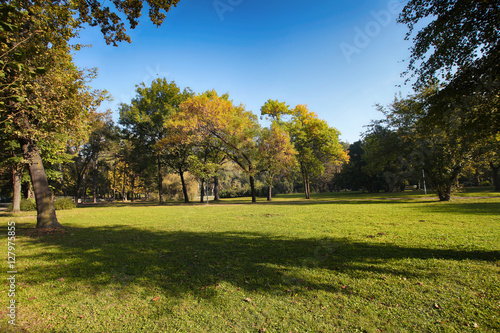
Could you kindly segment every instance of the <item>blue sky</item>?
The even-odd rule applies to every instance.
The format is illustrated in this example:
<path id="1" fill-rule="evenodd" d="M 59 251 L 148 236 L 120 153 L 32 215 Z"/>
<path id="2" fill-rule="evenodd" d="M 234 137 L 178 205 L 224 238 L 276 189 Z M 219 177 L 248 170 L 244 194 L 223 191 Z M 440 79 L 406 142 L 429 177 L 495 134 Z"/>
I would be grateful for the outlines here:
<path id="1" fill-rule="evenodd" d="M 147 84 L 159 77 L 176 82 L 181 88 L 189 87 L 198 94 L 212 88 L 221 93 L 229 92 L 230 98 L 259 115 L 261 106 L 269 99 L 278 99 L 293 107 L 298 104 L 306 104 L 331 126 L 341 131 L 341 139 L 352 143 L 360 138 L 370 120 L 382 117 L 373 106 L 377 103 L 387 105 L 400 90 L 406 95 L 411 89 L 407 86 L 397 87 L 405 82 L 399 75 L 405 70 L 404 60 L 409 57 L 410 42 L 404 40 L 406 27 L 396 23 L 397 16 L 405 2 L 390 0 L 352 1 L 314 0 L 310 2 L 291 0 L 183 0 L 169 12 L 163 25 L 157 29 L 144 15 L 137 29 L 128 31 L 133 43 L 121 43 L 117 48 L 105 44 L 99 29 L 90 27 L 82 31 L 79 42 L 94 45 L 75 54 L 75 61 L 79 67 L 98 67 L 100 76 L 90 84 L 95 88 L 107 89 L 115 100 L 102 106 L 110 109 L 117 114 L 118 103 L 129 103 L 135 95 L 135 85 L 143 82 Z"/>

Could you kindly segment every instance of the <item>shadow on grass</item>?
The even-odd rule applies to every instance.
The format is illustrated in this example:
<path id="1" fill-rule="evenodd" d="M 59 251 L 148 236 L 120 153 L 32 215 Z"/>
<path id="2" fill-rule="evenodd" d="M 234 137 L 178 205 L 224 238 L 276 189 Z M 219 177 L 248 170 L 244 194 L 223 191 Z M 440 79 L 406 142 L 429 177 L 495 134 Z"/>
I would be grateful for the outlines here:
<path id="1" fill-rule="evenodd" d="M 28 237 L 27 242 L 41 247 L 36 255 L 19 255 L 19 262 L 28 262 L 32 265 L 24 268 L 23 282 L 34 284 L 64 279 L 65 283 L 76 281 L 87 283 L 97 289 L 110 285 L 123 285 L 138 284 L 152 286 L 161 290 L 169 296 L 180 297 L 190 294 L 208 298 L 214 296 L 214 288 L 226 281 L 237 288 L 265 293 L 287 293 L 291 289 L 297 292 L 316 289 L 331 292 L 345 292 L 340 283 L 326 283 L 331 275 L 345 274 L 370 278 L 375 274 L 417 277 L 439 274 L 439 269 L 430 269 L 428 265 L 420 263 L 423 268 L 408 267 L 407 259 L 425 259 L 439 258 L 457 261 L 466 260 L 495 261 L 500 259 L 500 251 L 466 251 L 419 248 L 404 248 L 388 244 L 353 242 L 346 239 L 293 239 L 254 233 L 232 232 L 158 232 L 119 226 L 100 228 L 85 228 L 69 227 L 61 231 L 40 235 L 33 230 L 21 229 L 18 233 Z M 326 279 L 311 278 L 310 271 L 321 272 Z"/>
<path id="2" fill-rule="evenodd" d="M 423 209 L 427 211 L 442 214 L 451 214 L 455 215 L 459 214 L 466 215 L 484 215 L 499 216 L 500 208 L 500 202 L 488 202 L 482 201 L 480 202 L 472 200 L 466 199 L 467 200 L 453 201 L 435 205 L 428 205 L 424 207 L 418 207 L 419 211 Z"/>

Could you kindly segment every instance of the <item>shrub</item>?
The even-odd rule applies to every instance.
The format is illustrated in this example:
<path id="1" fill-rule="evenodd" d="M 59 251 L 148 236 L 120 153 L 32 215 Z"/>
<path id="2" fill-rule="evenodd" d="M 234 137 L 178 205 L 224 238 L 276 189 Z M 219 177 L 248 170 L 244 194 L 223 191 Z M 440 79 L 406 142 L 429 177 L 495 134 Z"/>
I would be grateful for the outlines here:
<path id="1" fill-rule="evenodd" d="M 34 198 L 30 198 L 28 199 L 21 199 L 20 206 L 21 211 L 36 211 L 36 202 Z"/>
<path id="2" fill-rule="evenodd" d="M 486 180 L 487 181 L 481 181 L 480 186 L 491 186 L 491 185 L 490 181 Z"/>
<path id="3" fill-rule="evenodd" d="M 23 211 L 36 211 L 36 204 L 34 199 L 32 198 L 28 199 L 21 199 L 20 206 L 20 210 Z M 8 207 L 8 211 L 12 211 L 13 206 L 11 203 Z"/>
<path id="4" fill-rule="evenodd" d="M 61 198 L 56 198 L 54 201 L 54 206 L 56 210 L 68 210 L 76 208 L 76 205 L 74 201 L 71 197 L 59 197 Z"/>

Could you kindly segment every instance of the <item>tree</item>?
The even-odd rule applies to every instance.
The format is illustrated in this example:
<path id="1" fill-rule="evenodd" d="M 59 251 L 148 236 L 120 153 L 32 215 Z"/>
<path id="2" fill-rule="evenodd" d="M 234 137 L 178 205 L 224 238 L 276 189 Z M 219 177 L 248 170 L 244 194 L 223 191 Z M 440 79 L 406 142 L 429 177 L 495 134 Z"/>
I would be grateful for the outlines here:
<path id="1" fill-rule="evenodd" d="M 363 167 L 364 172 L 371 178 L 375 178 L 384 188 L 385 192 L 391 192 L 404 191 L 408 179 L 414 174 L 414 170 L 408 160 L 408 144 L 404 143 L 401 136 L 396 131 L 384 125 L 383 122 L 376 121 L 370 126 L 363 139 L 363 148 L 364 152 L 363 159 L 366 163 Z"/>
<path id="2" fill-rule="evenodd" d="M 412 147 L 411 152 L 407 153 L 408 158 L 416 169 L 423 169 L 441 201 L 449 201 L 451 197 L 451 192 L 465 166 L 472 162 L 473 153 L 477 148 L 476 137 L 464 135 L 462 131 L 464 119 L 456 115 L 438 122 L 429 121 L 429 110 L 433 108 L 434 95 L 438 92 L 438 85 L 435 84 L 421 88 L 417 94 L 405 98 L 397 99 L 390 105 L 390 110 L 384 112 L 387 118 L 387 122 L 390 127 L 395 129 L 407 147 Z"/>
<path id="3" fill-rule="evenodd" d="M 169 82 L 165 78 L 154 80 L 149 88 L 143 83 L 136 88 L 137 96 L 132 100 L 130 105 L 124 104 L 120 105 L 120 115 L 119 124 L 123 126 L 126 135 L 133 143 L 136 148 L 136 152 L 143 161 L 148 161 L 149 164 L 156 164 L 157 170 L 157 183 L 160 203 L 162 203 L 162 188 L 163 176 L 162 169 L 165 163 L 165 157 L 162 149 L 157 149 L 156 144 L 167 138 L 169 134 L 169 128 L 164 125 L 176 111 L 181 103 L 193 94 L 188 87 L 181 91 L 174 81 Z"/>
<path id="4" fill-rule="evenodd" d="M 264 175 L 265 182 L 268 187 L 267 201 L 271 201 L 272 195 L 272 189 L 274 185 L 275 179 L 278 175 L 285 176 L 289 176 L 296 164 L 296 155 L 297 153 L 290 139 L 289 133 L 285 130 L 276 121 L 271 124 L 270 128 L 264 128 L 262 131 L 258 141 L 259 159 L 259 169 Z"/>
<path id="5" fill-rule="evenodd" d="M 338 140 L 339 132 L 337 129 L 331 127 L 324 121 L 318 118 L 314 112 L 309 111 L 305 105 L 298 105 L 293 111 L 293 116 L 289 125 L 290 136 L 293 144 L 298 153 L 297 157 L 303 181 L 306 199 L 310 199 L 310 185 L 311 177 L 321 174 L 324 169 L 324 162 L 331 160 L 347 158 Z"/>
<path id="6" fill-rule="evenodd" d="M 184 200 L 187 204 L 189 201 L 187 187 L 184 175 L 188 171 L 190 164 L 190 158 L 193 154 L 193 149 L 194 143 L 186 137 L 182 131 L 173 126 L 168 126 L 168 122 L 165 124 L 168 131 L 168 135 L 155 144 L 156 150 L 161 151 L 167 164 L 171 170 L 175 171 L 179 175 L 181 182 Z"/>
<path id="7" fill-rule="evenodd" d="M 499 101 L 500 83 L 500 1 L 496 0 L 487 1 L 437 0 L 410 0 L 404 8 L 398 21 L 408 26 L 409 30 L 406 40 L 414 36 L 414 42 L 406 74 L 418 78 L 414 85 L 418 88 L 426 86 L 434 79 L 439 79 L 443 86 L 433 97 L 433 107 L 429 109 L 429 116 L 441 119 L 451 117 L 454 111 L 468 114 L 469 121 L 463 123 L 463 130 L 482 139 L 498 132 L 500 125 Z M 414 34 L 414 29 L 424 20 L 431 21 Z"/>
<path id="8" fill-rule="evenodd" d="M 24 158 L 28 161 L 37 203 L 37 227 L 50 227 L 59 226 L 50 197 L 50 191 L 37 144 L 42 139 L 40 135 L 64 131 L 64 127 L 76 127 L 76 121 L 82 119 L 75 110 L 81 111 L 95 107 L 95 100 L 86 87 L 82 75 L 71 62 L 69 40 L 77 36 L 79 28 L 86 24 L 93 26 L 100 26 L 107 44 L 130 40 L 122 21 L 123 13 L 133 29 L 137 26 L 144 1 L 113 1 L 114 8 L 106 7 L 97 0 L 76 0 L 69 3 L 65 1 L 41 1 L 35 2 L 22 0 L 0 5 L 0 65 L 1 69 L 0 82 L 0 125 L 5 126 L 7 131 L 19 136 Z M 147 0 L 150 20 L 157 25 L 161 24 L 170 8 L 178 3 L 178 0 Z"/>
<path id="9" fill-rule="evenodd" d="M 260 131 L 260 127 L 254 114 L 250 111 L 246 111 L 243 105 L 234 106 L 227 96 L 218 96 L 215 91 L 210 91 L 204 94 L 192 97 L 186 101 L 181 105 L 182 115 L 181 121 L 185 124 L 188 131 L 197 133 L 203 138 L 207 138 L 212 137 L 221 143 L 222 148 L 227 157 L 237 164 L 249 177 L 252 196 L 252 202 L 256 202 L 255 180 L 255 176 L 258 172 L 256 163 L 258 155 L 256 140 Z"/>
<path id="10" fill-rule="evenodd" d="M 28 165 L 37 204 L 37 228 L 59 227 L 51 197 L 51 193 L 40 151 L 41 146 L 50 147 L 55 142 L 65 142 L 60 138 L 85 129 L 86 116 L 95 110 L 103 96 L 101 92 L 90 90 L 86 84 L 87 78 L 85 73 L 76 69 L 72 61 L 69 40 L 73 35 L 74 24 L 71 18 L 66 17 L 67 13 L 64 8 L 45 7 L 41 4 L 37 4 L 25 9 L 2 4 L 0 11 L 7 23 L 8 29 L 3 29 L 0 41 L 2 73 L 1 78 L 1 105 L 0 125 L 4 131 L 19 141 L 24 159 Z M 54 16 L 61 19 L 54 22 Z M 57 146 L 52 151 L 59 149 Z"/>

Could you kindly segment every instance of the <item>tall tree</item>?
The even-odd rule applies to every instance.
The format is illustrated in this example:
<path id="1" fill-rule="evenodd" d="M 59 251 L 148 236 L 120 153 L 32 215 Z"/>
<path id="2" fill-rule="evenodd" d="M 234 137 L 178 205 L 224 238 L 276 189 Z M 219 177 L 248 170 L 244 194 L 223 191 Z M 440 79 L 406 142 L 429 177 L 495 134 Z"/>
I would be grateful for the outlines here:
<path id="1" fill-rule="evenodd" d="M 267 201 L 271 201 L 272 197 L 272 189 L 277 176 L 289 176 L 293 170 L 297 162 L 296 159 L 297 152 L 291 142 L 289 133 L 280 126 L 277 122 L 273 122 L 269 128 L 264 128 L 262 131 L 258 141 L 259 157 L 259 169 L 264 175 L 265 182 L 268 187 Z"/>
<path id="2" fill-rule="evenodd" d="M 29 0 L 20 0 L 0 4 L 0 72 L 0 125 L 7 127 L 14 135 L 18 135 L 25 159 L 29 162 L 29 168 L 37 202 L 37 227 L 55 227 L 59 226 L 53 206 L 50 199 L 50 192 L 37 143 L 43 138 L 38 134 L 49 134 L 60 130 L 64 131 L 63 127 L 74 128 L 77 120 L 83 119 L 75 110 L 81 111 L 90 108 L 89 94 L 82 78 L 82 73 L 77 71 L 71 60 L 68 41 L 77 36 L 78 30 L 85 24 L 100 26 L 107 44 L 130 40 L 122 21 L 123 13 L 133 30 L 138 23 L 138 19 L 141 15 L 143 1 L 125 1 L 115 0 L 111 8 L 96 0 L 55 1 L 43 0 L 34 2 Z M 149 16 L 153 23 L 160 26 L 171 7 L 177 4 L 179 0 L 148 0 Z"/>
<path id="3" fill-rule="evenodd" d="M 480 140 L 498 132 L 500 127 L 499 99 L 500 87 L 500 0 L 478 1 L 449 0 L 411 0 L 405 6 L 398 21 L 408 26 L 409 30 L 406 38 L 414 40 L 406 74 L 411 78 L 416 77 L 415 87 L 428 86 L 429 81 L 436 79 L 441 81 L 442 87 L 433 97 L 433 107 L 429 108 L 428 116 L 443 119 L 453 117 L 452 113 L 460 113 L 462 118 L 466 113 L 469 121 L 463 123 L 463 129 Z M 478 97 L 482 100 L 478 104 Z M 419 30 L 415 32 L 417 26 Z"/>
<path id="4" fill-rule="evenodd" d="M 54 136 L 67 135 L 84 129 L 87 115 L 95 110 L 101 99 L 101 94 L 90 90 L 86 84 L 86 75 L 74 66 L 70 52 L 69 38 L 74 37 L 74 24 L 65 7 L 44 7 L 44 3 L 37 3 L 28 8 L 1 5 L 0 11 L 9 28 L 2 31 L 0 42 L 2 71 L 0 89 L 1 105 L 0 126 L 19 141 L 24 159 L 28 165 L 37 204 L 37 228 L 61 226 L 57 220 L 40 151 L 40 146 L 51 146 Z"/>
<path id="5" fill-rule="evenodd" d="M 304 186 L 305 195 L 306 199 L 310 199 L 310 183 L 313 176 L 321 174 L 324 169 L 324 162 L 329 160 L 347 158 L 338 139 L 340 132 L 336 129 L 331 127 L 323 120 L 319 119 L 317 115 L 309 110 L 306 105 L 298 105 L 293 111 L 293 116 L 289 125 L 291 139 L 298 153 L 297 158 L 299 163 Z"/>
<path id="6" fill-rule="evenodd" d="M 250 111 L 245 110 L 244 105 L 234 106 L 227 96 L 218 96 L 214 90 L 200 95 L 196 96 L 189 99 L 181 105 L 183 120 L 189 130 L 199 133 L 204 138 L 213 137 L 220 143 L 226 156 L 235 163 L 248 175 L 250 182 L 252 197 L 252 202 L 256 202 L 255 177 L 257 173 L 257 163 L 258 151 L 256 141 L 260 131 L 260 126 L 257 121 L 257 117 Z"/>
<path id="7" fill-rule="evenodd" d="M 464 119 L 456 115 L 438 122 L 429 122 L 429 111 L 436 106 L 433 104 L 435 95 L 438 91 L 438 85 L 434 84 L 422 88 L 414 95 L 404 98 L 396 99 L 385 112 L 389 126 L 396 129 L 406 146 L 413 148 L 408 156 L 415 168 L 425 170 L 425 174 L 431 182 L 441 201 L 450 201 L 452 189 L 465 166 L 472 161 L 473 153 L 477 148 L 478 143 L 475 137 L 466 135 L 462 131 Z"/>
<path id="8" fill-rule="evenodd" d="M 165 157 L 162 149 L 156 149 L 157 143 L 166 139 L 169 134 L 169 128 L 164 125 L 176 111 L 181 103 L 193 94 L 189 88 L 185 88 L 182 92 L 175 82 L 168 82 L 165 78 L 154 80 L 149 88 L 143 83 L 136 88 L 137 96 L 132 100 L 130 105 L 124 104 L 120 104 L 120 117 L 119 122 L 123 127 L 128 138 L 132 140 L 137 150 L 143 160 L 147 160 L 151 164 L 156 164 L 157 168 L 157 185 L 160 203 L 162 203 L 162 192 L 163 174 L 162 170 L 165 164 Z"/>

